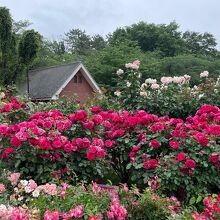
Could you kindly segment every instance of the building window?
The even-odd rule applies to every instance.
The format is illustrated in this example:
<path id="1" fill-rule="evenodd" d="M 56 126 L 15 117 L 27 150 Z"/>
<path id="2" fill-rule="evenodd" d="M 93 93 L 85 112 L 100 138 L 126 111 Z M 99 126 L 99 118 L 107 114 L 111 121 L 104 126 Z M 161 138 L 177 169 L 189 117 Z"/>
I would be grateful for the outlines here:
<path id="1" fill-rule="evenodd" d="M 75 74 L 74 79 L 74 83 L 77 83 L 77 76 Z"/>
<path id="2" fill-rule="evenodd" d="M 82 83 L 82 76 L 79 76 L 79 83 Z"/>

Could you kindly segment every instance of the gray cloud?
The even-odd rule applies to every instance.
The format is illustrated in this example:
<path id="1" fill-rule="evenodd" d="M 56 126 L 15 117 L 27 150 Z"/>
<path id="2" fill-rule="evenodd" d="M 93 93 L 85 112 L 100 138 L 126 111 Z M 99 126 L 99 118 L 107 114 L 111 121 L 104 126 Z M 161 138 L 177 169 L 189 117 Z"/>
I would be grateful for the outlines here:
<path id="1" fill-rule="evenodd" d="M 219 25 L 220 15 L 219 11 L 220 7 L 220 0 L 134 0 L 62 0 L 21 0 L 17 1 L 13 0 L 1 0 L 0 4 L 9 8 L 15 20 L 27 19 L 33 22 L 33 28 L 35 28 L 45 36 L 54 39 L 60 36 L 65 32 L 72 28 L 79 28 L 84 29 L 91 34 L 99 33 L 105 35 L 119 27 L 128 25 L 142 20 L 151 23 L 168 23 L 174 20 L 180 25 L 181 30 L 191 30 L 201 32 L 211 32 L 217 39 L 220 43 L 220 32 Z"/>

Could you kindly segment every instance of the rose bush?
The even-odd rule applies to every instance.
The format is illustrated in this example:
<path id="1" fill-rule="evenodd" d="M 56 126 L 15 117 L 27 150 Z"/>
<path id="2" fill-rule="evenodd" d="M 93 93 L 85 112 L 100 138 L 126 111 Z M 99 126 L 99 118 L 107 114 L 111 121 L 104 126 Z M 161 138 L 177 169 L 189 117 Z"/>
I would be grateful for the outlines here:
<path id="1" fill-rule="evenodd" d="M 220 106 L 220 76 L 217 80 L 209 77 L 208 71 L 205 71 L 200 74 L 200 83 L 197 85 L 192 85 L 190 80 L 191 78 L 189 75 L 169 77 L 161 77 L 160 81 L 149 78 L 144 81 L 141 77 L 141 73 L 138 71 L 140 63 L 139 61 L 133 61 L 139 65 L 133 65 L 133 63 L 125 65 L 125 70 L 120 69 L 115 73 L 118 77 L 117 84 L 114 94 L 114 98 L 109 98 L 114 104 L 117 103 L 119 108 L 130 110 L 141 109 L 145 110 L 149 113 L 156 114 L 160 116 L 167 115 L 184 119 L 190 115 L 194 115 L 197 109 L 203 105 L 208 104 Z"/>
<path id="2" fill-rule="evenodd" d="M 13 124 L 0 124 L 0 130 L 2 163 L 13 171 L 19 171 L 23 177 L 31 178 L 43 184 L 54 177 L 71 181 L 82 180 L 100 180 L 107 176 L 118 176 L 119 182 L 136 183 L 141 187 L 158 176 L 159 185 L 158 190 L 167 195 L 174 194 L 189 199 L 192 194 L 197 191 L 206 193 L 219 190 L 220 180 L 218 173 L 220 165 L 219 158 L 220 110 L 217 106 L 204 105 L 197 112 L 195 116 L 190 116 L 185 120 L 164 116 L 160 117 L 141 110 L 135 112 L 110 110 L 104 111 L 98 106 L 92 107 L 90 112 L 80 110 L 66 116 L 59 111 L 53 110 L 46 112 L 38 112 L 34 114 L 26 121 Z"/>
<path id="3" fill-rule="evenodd" d="M 2 199 L 0 205 L 0 219 L 21 219 L 19 220 L 39 219 L 49 220 L 50 219 L 97 219 L 114 219 L 118 220 L 129 219 L 142 219 L 143 217 L 146 219 L 165 219 L 169 216 L 175 216 L 179 213 L 180 215 L 180 203 L 175 197 L 167 198 L 162 198 L 156 195 L 151 189 L 147 189 L 141 194 L 136 187 L 128 188 L 126 184 L 117 187 L 104 185 L 99 185 L 94 182 L 89 185 L 79 184 L 75 187 L 64 182 L 58 185 L 53 183 L 47 183 L 43 185 L 39 185 L 33 180 L 19 180 L 19 173 L 8 173 L 5 177 L 6 181 L 10 181 L 7 186 L 0 182 L 0 198 Z"/>

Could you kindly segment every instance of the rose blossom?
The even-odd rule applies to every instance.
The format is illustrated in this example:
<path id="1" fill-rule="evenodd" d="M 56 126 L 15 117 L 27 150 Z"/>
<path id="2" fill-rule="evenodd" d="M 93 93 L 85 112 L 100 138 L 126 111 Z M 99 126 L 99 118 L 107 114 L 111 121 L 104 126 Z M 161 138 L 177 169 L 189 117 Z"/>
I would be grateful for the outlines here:
<path id="1" fill-rule="evenodd" d="M 151 89 L 156 90 L 160 88 L 159 84 L 155 83 L 151 85 Z"/>
<path id="2" fill-rule="evenodd" d="M 7 177 L 7 178 L 11 183 L 12 185 L 16 185 L 20 176 L 20 173 L 10 173 Z"/>
<path id="3" fill-rule="evenodd" d="M 180 145 L 180 143 L 179 142 L 174 140 L 170 140 L 169 143 L 170 147 L 174 149 L 178 149 Z"/>
<path id="4" fill-rule="evenodd" d="M 182 152 L 177 155 L 177 159 L 178 161 L 182 161 L 186 159 L 185 153 Z"/>
<path id="5" fill-rule="evenodd" d="M 156 139 L 154 139 L 149 142 L 149 146 L 151 146 L 155 149 L 158 149 L 160 145 L 159 141 Z"/>
<path id="6" fill-rule="evenodd" d="M 145 83 L 148 84 L 156 84 L 158 82 L 156 81 L 158 80 L 149 78 L 145 80 Z"/>
<path id="7" fill-rule="evenodd" d="M 130 82 L 126 82 L 127 87 L 130 87 L 131 85 L 131 83 Z"/>
<path id="8" fill-rule="evenodd" d="M 213 163 L 217 163 L 219 161 L 220 157 L 220 155 L 218 154 L 213 154 L 209 156 L 209 161 Z"/>
<path id="9" fill-rule="evenodd" d="M 162 84 L 166 85 L 170 83 L 172 83 L 173 79 L 172 77 L 161 77 L 161 80 Z"/>
<path id="10" fill-rule="evenodd" d="M 5 185 L 1 183 L 0 184 L 0 194 L 5 192 L 6 190 Z"/>
<path id="11" fill-rule="evenodd" d="M 185 163 L 185 164 L 187 167 L 192 169 L 195 168 L 196 164 L 196 162 L 192 159 L 187 159 Z"/>
<path id="12" fill-rule="evenodd" d="M 68 212 L 70 216 L 71 217 L 78 218 L 82 218 L 83 214 L 83 206 L 81 205 L 79 205 L 75 207 L 76 208 L 68 211 L 70 212 Z"/>
<path id="13" fill-rule="evenodd" d="M 147 97 L 147 92 L 141 91 L 140 94 L 140 96 L 145 97 Z"/>
<path id="14" fill-rule="evenodd" d="M 114 92 L 114 96 L 115 95 L 119 97 L 121 94 L 121 92 L 117 90 L 117 91 Z"/>
<path id="15" fill-rule="evenodd" d="M 208 77 L 209 73 L 208 71 L 202 71 L 204 72 L 200 73 L 200 78 L 204 78 Z"/>
<path id="16" fill-rule="evenodd" d="M 119 77 L 121 75 L 125 72 L 121 69 L 118 69 L 116 73 Z"/>

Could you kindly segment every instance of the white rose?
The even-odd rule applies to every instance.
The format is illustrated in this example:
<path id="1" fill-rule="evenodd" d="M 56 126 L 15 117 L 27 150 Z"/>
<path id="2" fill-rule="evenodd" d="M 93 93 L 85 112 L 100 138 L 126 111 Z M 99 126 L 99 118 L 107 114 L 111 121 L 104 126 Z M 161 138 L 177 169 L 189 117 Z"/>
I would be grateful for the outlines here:
<path id="1" fill-rule="evenodd" d="M 116 73 L 119 77 L 121 75 L 125 72 L 121 69 L 118 69 Z"/>
<path id="2" fill-rule="evenodd" d="M 156 81 L 158 80 L 149 78 L 145 80 L 145 83 L 152 84 L 156 84 L 158 82 Z"/>
<path id="3" fill-rule="evenodd" d="M 128 63 L 124 65 L 126 66 L 124 67 L 132 69 L 137 70 L 139 69 L 139 65 L 138 65 L 134 63 Z"/>
<path id="4" fill-rule="evenodd" d="M 204 72 L 200 73 L 200 78 L 204 78 L 208 77 L 209 73 L 208 71 L 202 71 Z"/>
<path id="5" fill-rule="evenodd" d="M 20 182 L 24 187 L 28 185 L 28 181 L 26 180 L 20 180 Z"/>
<path id="6" fill-rule="evenodd" d="M 24 198 L 25 197 L 22 196 L 18 197 L 18 201 L 22 201 Z"/>
<path id="7" fill-rule="evenodd" d="M 25 186 L 25 188 L 24 189 L 26 193 L 30 193 L 32 191 L 30 187 L 29 186 Z"/>
<path id="8" fill-rule="evenodd" d="M 121 95 L 121 92 L 120 91 L 116 91 L 115 90 L 114 95 L 119 96 Z"/>
<path id="9" fill-rule="evenodd" d="M 156 90 L 160 88 L 159 84 L 155 83 L 151 85 L 151 89 Z"/>
<path id="10" fill-rule="evenodd" d="M 162 84 L 166 85 L 173 82 L 173 78 L 171 77 L 161 77 L 161 80 Z"/>
<path id="11" fill-rule="evenodd" d="M 180 84 L 186 83 L 185 82 L 185 78 L 180 76 L 181 77 L 174 76 L 173 79 L 173 83 Z"/>
<path id="12" fill-rule="evenodd" d="M 131 68 L 132 64 L 133 63 L 128 63 L 126 64 L 125 65 L 126 68 Z"/>
<path id="13" fill-rule="evenodd" d="M 147 97 L 147 92 L 141 91 L 140 94 L 140 96 L 145 97 Z"/>
<path id="14" fill-rule="evenodd" d="M 130 87 L 132 85 L 130 84 L 132 83 L 128 82 L 126 83 L 127 87 Z"/>
<path id="15" fill-rule="evenodd" d="M 191 78 L 191 76 L 186 74 L 183 76 L 188 82 Z"/>
<path id="16" fill-rule="evenodd" d="M 5 97 L 5 93 L 3 92 L 1 92 L 0 95 L 0 100 L 4 98 Z"/>
<path id="17" fill-rule="evenodd" d="M 36 198 L 37 197 L 40 195 L 40 191 L 36 189 L 32 192 L 32 196 Z"/>

